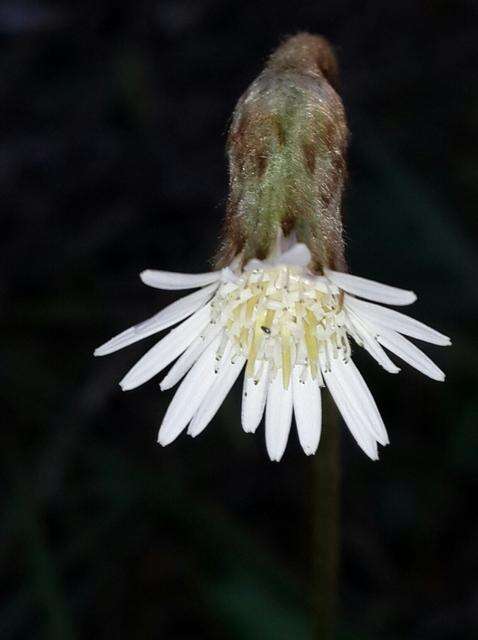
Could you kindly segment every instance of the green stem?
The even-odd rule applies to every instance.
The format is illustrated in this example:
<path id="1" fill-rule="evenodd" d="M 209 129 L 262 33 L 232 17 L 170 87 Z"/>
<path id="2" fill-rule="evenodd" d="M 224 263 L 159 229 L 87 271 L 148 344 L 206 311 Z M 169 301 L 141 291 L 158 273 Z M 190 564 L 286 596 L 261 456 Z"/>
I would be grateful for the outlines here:
<path id="1" fill-rule="evenodd" d="M 323 394 L 323 427 L 320 445 L 314 461 L 313 504 L 313 529 L 314 581 L 313 602 L 315 626 L 313 637 L 322 640 L 335 640 L 337 631 L 338 591 L 338 577 L 340 557 L 340 432 L 336 408 L 328 394 Z"/>

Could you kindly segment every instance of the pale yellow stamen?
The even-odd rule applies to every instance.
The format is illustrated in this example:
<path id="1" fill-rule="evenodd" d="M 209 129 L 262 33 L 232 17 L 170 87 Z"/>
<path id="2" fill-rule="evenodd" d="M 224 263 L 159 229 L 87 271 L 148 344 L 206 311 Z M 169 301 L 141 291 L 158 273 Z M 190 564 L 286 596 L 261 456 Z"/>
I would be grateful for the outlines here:
<path id="1" fill-rule="evenodd" d="M 219 288 L 212 306 L 212 322 L 222 322 L 226 336 L 233 344 L 233 356 L 240 353 L 247 358 L 246 376 L 260 378 L 261 370 L 266 369 L 274 376 L 279 371 L 285 390 L 289 387 L 294 366 L 299 365 L 309 369 L 312 377 L 322 384 L 318 353 L 325 352 L 327 363 L 330 353 L 333 358 L 350 356 L 350 346 L 343 323 L 342 297 L 336 289 L 332 289 L 326 280 L 306 274 L 302 268 L 291 266 L 278 266 L 243 273 L 236 282 L 226 284 Z M 267 362 L 270 366 L 265 368 Z"/>
<path id="2" fill-rule="evenodd" d="M 291 371 L 291 356 L 290 337 L 289 330 L 285 324 L 281 329 L 281 340 L 282 362 L 282 375 L 283 385 L 285 389 L 288 389 L 290 381 Z"/>

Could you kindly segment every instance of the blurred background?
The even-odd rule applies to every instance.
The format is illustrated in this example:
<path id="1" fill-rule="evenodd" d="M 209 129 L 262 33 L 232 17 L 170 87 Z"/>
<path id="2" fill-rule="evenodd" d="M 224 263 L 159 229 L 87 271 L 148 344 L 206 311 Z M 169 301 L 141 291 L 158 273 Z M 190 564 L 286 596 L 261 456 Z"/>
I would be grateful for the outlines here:
<path id="1" fill-rule="evenodd" d="M 406 0 L 398 2 L 203 0 L 45 2 L 2 0 L 0 4 L 0 142 L 2 349 L 0 376 L 2 390 L 0 568 L 0 638 L 5 639 L 185 639 L 304 640 L 312 638 L 311 591 L 312 557 L 311 512 L 314 460 L 303 456 L 293 432 L 282 464 L 268 462 L 262 432 L 248 437 L 239 429 L 240 389 L 236 389 L 200 439 L 181 438 L 166 450 L 156 445 L 157 428 L 173 393 L 161 393 L 155 381 L 125 395 L 116 383 L 151 344 L 150 339 L 102 360 L 91 357 L 94 347 L 174 300 L 175 294 L 144 288 L 137 276 L 144 267 L 203 272 L 215 250 L 227 193 L 225 134 L 236 99 L 261 70 L 265 58 L 284 36 L 304 29 L 326 35 L 336 47 L 342 70 L 343 95 L 351 127 L 350 180 L 345 202 L 349 264 L 355 273 L 415 290 L 420 296 L 411 314 L 453 337 L 453 348 L 424 347 L 448 375 L 444 385 L 430 381 L 405 365 L 399 377 L 388 376 L 371 359 L 358 354 L 359 364 L 382 410 L 392 443 L 373 464 L 362 454 L 342 424 L 342 549 L 339 640 L 402 639 L 458 640 L 478 638 L 477 391 L 478 256 L 476 252 L 478 183 L 477 2 Z"/>

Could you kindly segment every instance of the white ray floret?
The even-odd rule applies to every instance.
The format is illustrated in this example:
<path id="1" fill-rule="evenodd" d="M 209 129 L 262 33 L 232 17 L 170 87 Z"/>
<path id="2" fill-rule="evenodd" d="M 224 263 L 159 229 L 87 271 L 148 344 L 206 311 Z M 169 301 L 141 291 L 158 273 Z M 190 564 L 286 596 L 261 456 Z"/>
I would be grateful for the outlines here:
<path id="1" fill-rule="evenodd" d="M 170 444 L 185 428 L 192 437 L 200 434 L 211 421 L 245 366 L 242 400 L 241 422 L 245 432 L 255 432 L 265 414 L 266 448 L 271 459 L 278 461 L 284 455 L 294 414 L 300 444 L 307 455 L 313 454 L 319 445 L 322 425 L 321 387 L 327 386 L 353 437 L 370 458 L 378 459 L 377 444 L 388 445 L 388 436 L 373 396 L 351 358 L 351 341 L 362 347 L 388 372 L 397 374 L 400 370 L 387 354 L 386 349 L 434 380 L 444 380 L 444 374 L 430 359 L 404 336 L 439 345 L 451 344 L 446 336 L 403 314 L 375 303 L 406 306 L 416 299 L 415 293 L 348 274 L 329 270 L 318 276 L 310 271 L 311 254 L 305 245 L 290 240 L 278 242 L 277 252 L 267 260 L 252 260 L 241 268 L 238 258 L 227 269 L 203 274 L 185 274 L 146 270 L 140 276 L 147 285 L 163 289 L 199 289 L 172 304 L 148 320 L 121 333 L 96 350 L 94 355 L 105 355 L 178 324 L 140 359 L 120 383 L 124 390 L 133 389 L 150 379 L 176 360 L 161 382 L 161 389 L 168 389 L 182 380 L 161 424 L 158 439 L 162 445 Z"/>
<path id="2" fill-rule="evenodd" d="M 136 325 L 119 334 L 100 347 L 95 351 L 95 355 L 101 356 L 117 351 L 144 338 L 159 332 L 183 320 L 201 308 L 211 297 L 214 292 L 217 288 L 217 284 L 212 284 L 197 291 L 176 301 L 155 315 L 151 318 Z"/>
<path id="3" fill-rule="evenodd" d="M 304 366 L 296 365 L 293 370 L 292 375 L 293 405 L 299 440 L 304 452 L 308 455 L 314 454 L 318 448 L 321 432 L 322 415 L 321 398 L 321 391 L 319 386 L 312 376 L 309 368 Z"/>
<path id="4" fill-rule="evenodd" d="M 396 305 L 407 305 L 416 301 L 416 295 L 413 291 L 409 291 L 387 285 L 360 277 L 345 273 L 338 272 L 326 269 L 325 272 L 330 280 L 344 291 L 367 299 L 387 304 Z"/>
<path id="5" fill-rule="evenodd" d="M 194 437 L 202 432 L 212 419 L 222 404 L 234 383 L 240 374 L 245 362 L 245 358 L 240 355 L 235 358 L 231 358 L 232 346 L 229 346 L 228 352 L 224 354 L 223 359 L 224 363 L 222 369 L 216 377 L 206 396 L 195 414 L 188 428 L 188 434 Z"/>
<path id="6" fill-rule="evenodd" d="M 269 365 L 268 361 L 261 364 L 261 370 L 255 375 L 244 376 L 242 403 L 241 418 L 242 425 L 245 432 L 254 433 L 259 425 L 262 419 L 266 403 L 269 378 L 268 373 Z"/>
<path id="7" fill-rule="evenodd" d="M 345 303 L 352 311 L 356 311 L 358 316 L 361 316 L 382 327 L 393 330 L 408 336 L 437 345 L 444 346 L 450 345 L 450 339 L 437 331 L 418 321 L 392 309 L 354 298 L 347 295 L 345 298 Z"/>
<path id="8" fill-rule="evenodd" d="M 284 453 L 289 435 L 291 425 L 293 404 L 292 403 L 292 388 L 290 384 L 286 389 L 279 375 L 276 375 L 269 385 L 266 408 L 265 430 L 266 446 L 269 456 L 272 461 L 280 461 Z"/>
<path id="9" fill-rule="evenodd" d="M 130 390 L 139 386 L 153 377 L 167 366 L 181 354 L 201 332 L 208 325 L 210 314 L 210 310 L 209 306 L 204 306 L 193 315 L 159 341 L 153 348 L 149 350 L 127 374 L 120 383 L 123 390 Z"/>
<path id="10" fill-rule="evenodd" d="M 197 274 L 189 274 L 152 270 L 145 270 L 139 275 L 144 284 L 156 288 L 166 290 L 181 290 L 201 287 L 219 281 L 221 275 L 220 271 Z"/>
<path id="11" fill-rule="evenodd" d="M 214 382 L 218 373 L 216 352 L 221 338 L 218 336 L 206 349 L 198 359 L 196 363 L 183 380 L 171 402 L 162 423 L 158 439 L 162 445 L 170 444 L 187 426 Z"/>

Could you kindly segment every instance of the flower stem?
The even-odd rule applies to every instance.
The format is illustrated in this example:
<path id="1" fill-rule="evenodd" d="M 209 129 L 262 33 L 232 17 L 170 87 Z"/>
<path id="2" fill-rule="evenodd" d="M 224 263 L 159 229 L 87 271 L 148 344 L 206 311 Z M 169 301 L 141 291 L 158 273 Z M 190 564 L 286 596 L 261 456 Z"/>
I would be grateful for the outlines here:
<path id="1" fill-rule="evenodd" d="M 314 633 L 313 637 L 322 640 L 332 640 L 336 638 L 337 628 L 338 593 L 338 579 L 340 548 L 340 433 L 336 408 L 328 394 L 323 394 L 323 428 L 320 445 L 314 461 L 313 478 L 313 542 L 312 546 L 314 557 L 314 582 L 313 591 Z"/>

